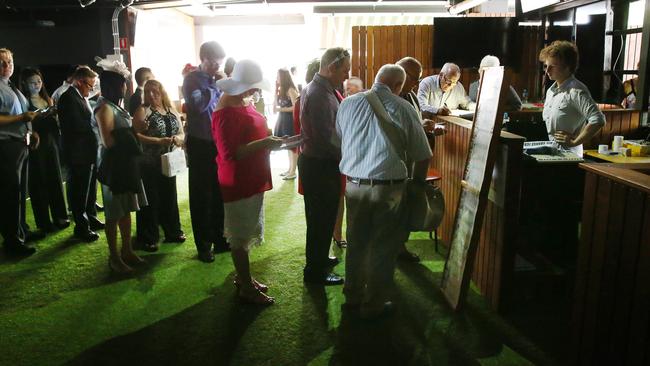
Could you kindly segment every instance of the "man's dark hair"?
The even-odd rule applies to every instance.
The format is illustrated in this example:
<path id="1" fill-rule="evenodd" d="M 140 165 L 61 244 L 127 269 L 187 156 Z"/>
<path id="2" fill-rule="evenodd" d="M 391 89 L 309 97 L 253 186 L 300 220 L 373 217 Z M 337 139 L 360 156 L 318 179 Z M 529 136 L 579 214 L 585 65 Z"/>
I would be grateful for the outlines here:
<path id="1" fill-rule="evenodd" d="M 305 79 L 306 82 L 309 83 L 312 81 L 315 75 L 319 71 L 320 67 L 320 59 L 316 58 L 317 59 L 314 59 L 308 64 Z"/>
<path id="2" fill-rule="evenodd" d="M 208 58 L 214 58 L 216 59 L 223 58 L 226 56 L 225 52 L 223 48 L 220 44 L 215 41 L 204 42 L 200 47 L 199 56 L 201 61 L 202 61 Z"/>
<path id="3" fill-rule="evenodd" d="M 135 75 L 135 79 L 138 86 L 143 86 L 143 85 L 145 81 L 143 76 L 147 73 L 152 73 L 151 69 L 146 67 L 141 67 L 136 70 Z"/>

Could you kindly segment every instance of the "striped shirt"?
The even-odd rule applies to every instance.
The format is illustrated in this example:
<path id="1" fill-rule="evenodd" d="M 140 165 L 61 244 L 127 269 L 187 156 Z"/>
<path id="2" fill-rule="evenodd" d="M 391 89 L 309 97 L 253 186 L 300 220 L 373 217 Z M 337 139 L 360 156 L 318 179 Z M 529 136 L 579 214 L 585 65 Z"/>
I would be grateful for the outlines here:
<path id="1" fill-rule="evenodd" d="M 344 100 L 338 110 L 336 122 L 336 130 L 340 139 L 342 158 L 339 166 L 341 173 L 349 177 L 368 179 L 404 179 L 408 176 L 407 167 L 394 150 L 379 124 L 379 120 L 363 93 L 358 93 Z M 402 132 L 406 143 L 408 160 L 415 162 L 431 158 L 432 154 L 419 118 L 413 106 L 402 98 L 392 93 L 386 85 L 379 83 L 375 83 L 372 88 L 381 101 L 393 123 L 397 125 Z"/>

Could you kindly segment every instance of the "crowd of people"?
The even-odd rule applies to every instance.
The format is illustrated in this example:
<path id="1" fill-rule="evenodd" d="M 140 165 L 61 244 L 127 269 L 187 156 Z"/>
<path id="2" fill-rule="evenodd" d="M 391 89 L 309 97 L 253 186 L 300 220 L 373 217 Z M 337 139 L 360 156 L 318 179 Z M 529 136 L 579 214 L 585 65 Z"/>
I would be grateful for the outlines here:
<path id="1" fill-rule="evenodd" d="M 360 78 L 350 77 L 350 54 L 343 48 L 331 48 L 308 66 L 304 87 L 297 85 L 289 69 L 278 70 L 274 91 L 255 61 L 230 59 L 224 64 L 227 52 L 214 40 L 201 45 L 199 67 L 185 66 L 183 87 L 185 123 L 150 68 L 139 68 L 134 75 L 138 86 L 125 109 L 124 102 L 129 72 L 121 61 L 101 60 L 99 74 L 86 66 L 77 66 L 51 98 L 44 89 L 41 72 L 28 68 L 22 69 L 20 90 L 9 81 L 13 73 L 13 55 L 9 49 L 0 49 L 0 152 L 3 204 L 1 226 L 5 253 L 20 256 L 33 255 L 35 234 L 25 224 L 25 200 L 29 191 L 36 224 L 43 234 L 70 226 L 65 205 L 61 164 L 67 170 L 67 199 L 74 224 L 74 238 L 91 243 L 99 238 L 98 230 L 104 229 L 109 249 L 109 268 L 117 274 L 129 274 L 144 261 L 135 250 L 157 251 L 161 226 L 167 243 L 181 243 L 187 240 L 179 219 L 175 178 L 162 174 L 161 155 L 183 148 L 187 157 L 191 225 L 199 260 L 213 263 L 215 254 L 230 251 L 236 272 L 234 284 L 242 301 L 263 305 L 275 303 L 268 286 L 254 279 L 248 253 L 264 241 L 264 192 L 273 189 L 269 152 L 280 149 L 290 136 L 301 135 L 298 149 L 288 149 L 289 169 L 281 174 L 285 180 L 295 179 L 299 171 L 299 191 L 304 197 L 306 224 L 304 282 L 317 285 L 344 285 L 347 307 L 358 310 L 364 317 L 377 317 L 393 310 L 389 297 L 396 259 L 419 262 L 419 257 L 405 248 L 409 233 L 405 228 L 405 184 L 408 179 L 424 185 L 433 141 L 442 131 L 427 116 L 449 114 L 451 109 L 475 107 L 459 81 L 461 68 L 451 62 L 444 65 L 439 74 L 422 78 L 422 64 L 411 56 L 379 68 L 373 85 L 366 91 Z M 572 126 L 569 134 L 562 116 L 548 112 L 549 131 L 558 142 L 573 147 L 586 140 L 602 122 L 587 92 L 573 76 L 578 54 L 574 46 L 556 42 L 541 53 L 550 78 L 556 81 L 546 98 L 551 106 L 563 92 L 578 103 L 574 113 L 589 121 Z M 263 89 L 275 94 L 274 110 L 280 114 L 273 132 L 255 105 Z M 391 145 L 379 122 L 378 109 L 382 107 L 404 142 L 405 152 Z M 346 279 L 332 271 L 340 259 L 329 255 L 331 244 L 346 248 Z M 101 183 L 106 224 L 97 219 L 96 181 Z M 136 239 L 131 239 L 131 212 L 136 212 Z M 344 240 L 342 229 L 344 202 L 347 209 L 347 234 Z M 498 66 L 498 59 L 488 56 L 480 67 Z M 370 102 L 375 97 L 381 107 Z"/>

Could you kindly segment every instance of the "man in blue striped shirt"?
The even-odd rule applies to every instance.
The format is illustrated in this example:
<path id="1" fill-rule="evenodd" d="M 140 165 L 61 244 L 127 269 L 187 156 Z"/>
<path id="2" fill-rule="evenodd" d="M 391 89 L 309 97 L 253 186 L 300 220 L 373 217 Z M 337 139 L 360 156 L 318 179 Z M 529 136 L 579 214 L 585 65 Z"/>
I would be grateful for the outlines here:
<path id="1" fill-rule="evenodd" d="M 375 317 L 391 310 L 392 306 L 386 295 L 392 283 L 396 257 L 399 249 L 408 235 L 405 225 L 406 211 L 404 197 L 409 167 L 400 157 L 406 155 L 408 161 L 413 162 L 412 178 L 424 184 L 429 160 L 432 155 L 417 112 L 410 104 L 399 96 L 406 77 L 404 69 L 397 65 L 384 65 L 379 71 L 371 91 L 378 97 L 403 141 L 407 151 L 397 151 L 399 147 L 393 146 L 381 127 L 380 122 L 364 92 L 344 99 L 337 113 L 336 129 L 340 139 L 342 158 L 339 166 L 341 173 L 348 177 L 346 192 L 348 226 L 347 230 L 348 246 L 346 257 L 346 281 L 344 287 L 347 305 L 360 307 L 362 317 Z"/>

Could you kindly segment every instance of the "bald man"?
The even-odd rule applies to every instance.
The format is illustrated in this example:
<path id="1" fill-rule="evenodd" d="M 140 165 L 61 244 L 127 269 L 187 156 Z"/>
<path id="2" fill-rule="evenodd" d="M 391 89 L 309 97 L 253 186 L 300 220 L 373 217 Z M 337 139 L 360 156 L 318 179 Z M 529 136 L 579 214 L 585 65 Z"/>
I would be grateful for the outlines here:
<path id="1" fill-rule="evenodd" d="M 370 318 L 379 316 L 391 311 L 393 306 L 388 297 L 392 284 L 396 257 L 408 234 L 406 227 L 406 212 L 404 203 L 405 185 L 409 169 L 401 157 L 404 149 L 413 162 L 412 179 L 424 185 L 431 152 L 418 114 L 406 101 L 399 97 L 407 74 L 401 66 L 388 64 L 381 67 L 369 94 L 359 93 L 343 100 L 337 114 L 336 123 L 337 134 L 340 138 L 341 152 L 340 170 L 347 178 L 345 193 L 348 212 L 346 267 L 346 279 L 344 290 L 347 306 L 360 308 L 362 317 Z M 373 95 L 378 99 L 378 103 L 394 122 L 393 126 L 405 140 L 404 146 L 393 146 L 380 125 L 378 114 L 372 108 L 369 100 Z"/>

